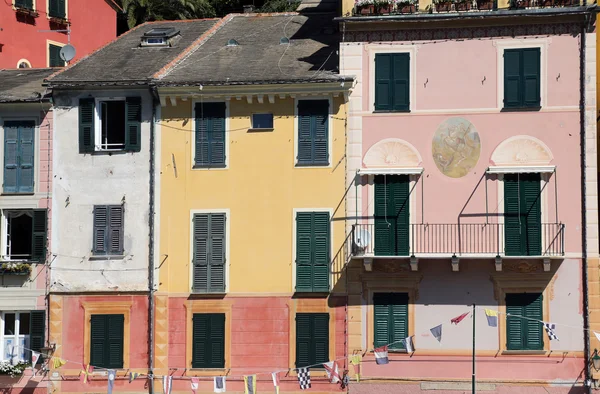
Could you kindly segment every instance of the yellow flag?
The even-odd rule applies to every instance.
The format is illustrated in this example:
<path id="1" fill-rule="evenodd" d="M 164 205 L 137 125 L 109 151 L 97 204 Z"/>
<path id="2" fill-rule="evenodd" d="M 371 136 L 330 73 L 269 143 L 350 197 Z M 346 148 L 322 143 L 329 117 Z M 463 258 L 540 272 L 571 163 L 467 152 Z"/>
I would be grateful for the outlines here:
<path id="1" fill-rule="evenodd" d="M 360 365 L 362 360 L 362 356 L 359 354 L 355 354 L 350 357 L 350 361 L 353 366 L 355 373 L 357 381 L 358 382 L 360 382 Z"/>
<path id="2" fill-rule="evenodd" d="M 62 359 L 57 357 L 53 357 L 52 359 L 53 361 L 53 365 L 54 369 L 58 369 L 60 368 L 67 363 L 66 361 Z"/>

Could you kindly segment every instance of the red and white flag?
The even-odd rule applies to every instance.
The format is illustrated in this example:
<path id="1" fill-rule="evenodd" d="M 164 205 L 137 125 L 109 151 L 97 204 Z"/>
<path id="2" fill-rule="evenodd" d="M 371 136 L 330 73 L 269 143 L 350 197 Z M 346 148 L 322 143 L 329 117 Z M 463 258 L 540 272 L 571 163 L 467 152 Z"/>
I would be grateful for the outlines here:
<path id="1" fill-rule="evenodd" d="M 163 393 L 166 394 L 171 394 L 172 388 L 172 376 L 163 376 Z"/>
<path id="2" fill-rule="evenodd" d="M 339 370 L 338 365 L 336 361 L 331 361 L 327 363 L 324 363 L 323 365 L 327 373 L 329 379 L 331 383 L 339 383 L 341 380 L 339 373 Z"/>
<path id="3" fill-rule="evenodd" d="M 196 393 L 198 389 L 199 383 L 199 379 L 196 377 L 192 377 L 191 380 L 190 384 L 191 386 L 191 390 L 193 394 L 197 394 Z"/>
<path id="4" fill-rule="evenodd" d="M 279 394 L 279 390 L 280 382 L 279 373 L 277 372 L 273 372 L 272 374 L 271 372 L 273 382 L 275 389 L 276 394 Z"/>
<path id="5" fill-rule="evenodd" d="M 89 365 L 85 366 L 82 365 L 83 369 L 80 372 L 80 381 L 86 384 L 89 383 L 94 367 L 88 364 Z"/>

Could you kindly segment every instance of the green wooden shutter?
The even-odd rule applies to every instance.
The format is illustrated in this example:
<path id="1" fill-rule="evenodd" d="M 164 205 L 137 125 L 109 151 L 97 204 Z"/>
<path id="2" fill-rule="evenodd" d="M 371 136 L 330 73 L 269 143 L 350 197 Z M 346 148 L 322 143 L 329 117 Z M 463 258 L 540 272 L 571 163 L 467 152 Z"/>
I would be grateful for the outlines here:
<path id="1" fill-rule="evenodd" d="M 299 368 L 310 365 L 324 363 L 329 361 L 329 314 L 325 313 L 298 313 L 296 316 L 296 367 Z"/>
<path id="2" fill-rule="evenodd" d="M 528 107 L 540 107 L 540 48 L 528 48 L 526 49 L 522 49 L 522 83 L 521 81 L 523 92 L 523 106 Z"/>
<path id="3" fill-rule="evenodd" d="M 142 112 L 141 97 L 128 97 L 126 100 L 126 123 L 125 128 L 126 132 L 125 137 L 125 150 L 132 152 L 140 152 L 141 148 L 141 114 Z"/>
<path id="4" fill-rule="evenodd" d="M 211 357 L 210 361 L 211 365 L 211 368 L 224 368 L 225 364 L 225 314 L 211 314 L 210 322 L 211 324 L 211 337 L 210 335 Z"/>
<path id="5" fill-rule="evenodd" d="M 409 243 L 410 217 L 409 196 L 410 192 L 409 187 L 409 178 L 405 175 L 377 175 L 375 178 L 375 206 L 374 210 L 375 232 L 375 255 L 380 256 L 404 256 L 410 253 Z"/>
<path id="6" fill-rule="evenodd" d="M 111 368 L 123 368 L 124 334 L 124 315 L 106 315 L 107 333 L 107 339 L 105 343 L 105 359 L 107 363 L 104 367 Z"/>
<path id="7" fill-rule="evenodd" d="M 541 321 L 543 318 L 543 296 L 539 293 L 523 293 L 521 294 L 506 294 L 506 300 L 507 322 L 507 350 L 543 350 L 543 327 Z M 523 316 L 530 319 L 511 316 L 510 315 Z M 535 319 L 540 321 L 528 320 Z"/>
<path id="8" fill-rule="evenodd" d="M 329 100 L 302 100 L 298 102 L 298 132 L 297 155 L 297 165 L 329 165 Z"/>
<path id="9" fill-rule="evenodd" d="M 393 54 L 392 62 L 393 70 L 393 100 L 392 109 L 396 111 L 408 111 L 410 108 L 409 80 L 410 70 L 410 55 L 407 53 L 402 53 L 400 54 Z"/>
<path id="10" fill-rule="evenodd" d="M 325 363 L 329 361 L 329 319 L 330 317 L 328 313 L 314 313 L 312 316 L 312 321 L 313 325 L 312 330 L 313 345 L 314 351 L 314 358 L 310 363 L 313 364 Z M 318 368 L 322 366 L 316 366 L 313 368 Z"/>
<path id="11" fill-rule="evenodd" d="M 330 239 L 330 220 L 328 212 L 298 212 L 296 215 L 296 292 L 329 292 L 329 287 Z"/>
<path id="12" fill-rule="evenodd" d="M 541 245 L 541 206 L 540 195 L 541 191 L 540 186 L 540 174 L 520 174 L 521 206 L 523 210 L 521 215 L 523 228 L 522 233 L 523 250 L 526 256 L 538 256 L 542 254 Z"/>
<path id="13" fill-rule="evenodd" d="M 409 255 L 409 181 L 409 177 L 405 175 L 395 175 L 389 177 L 388 181 L 391 182 L 388 186 L 392 186 L 388 191 L 388 199 L 393 202 L 393 211 L 390 212 L 396 222 L 394 235 L 395 237 L 395 255 L 401 256 L 405 256 Z"/>
<path id="14" fill-rule="evenodd" d="M 192 364 L 192 368 L 224 368 L 225 362 L 225 314 L 193 314 L 193 325 Z"/>
<path id="15" fill-rule="evenodd" d="M 94 135 L 95 103 L 93 98 L 84 98 L 79 100 L 79 153 L 87 153 L 94 152 Z"/>
<path id="16" fill-rule="evenodd" d="M 226 216 L 222 213 L 217 214 L 210 214 L 210 227 L 209 270 L 209 292 L 225 292 L 225 265 L 226 241 L 225 236 Z"/>
<path id="17" fill-rule="evenodd" d="M 108 252 L 107 237 L 108 231 L 109 214 L 109 210 L 108 206 L 94 206 L 93 219 L 94 234 L 93 235 L 93 245 L 92 252 L 95 254 L 105 254 Z"/>
<path id="18" fill-rule="evenodd" d="M 23 193 L 34 193 L 34 145 L 35 125 L 33 123 L 19 127 L 19 163 L 18 186 L 18 192 Z"/>
<path id="19" fill-rule="evenodd" d="M 225 166 L 226 132 L 225 128 L 226 122 L 226 104 L 222 102 L 214 103 L 196 103 L 196 140 L 195 165 L 209 167 L 221 167 Z"/>
<path id="20" fill-rule="evenodd" d="M 109 254 L 117 255 L 121 255 L 123 252 L 124 221 L 124 211 L 123 206 L 110 206 L 108 209 L 109 216 L 108 229 L 108 241 L 107 245 Z"/>
<path id="21" fill-rule="evenodd" d="M 506 311 L 507 315 L 506 320 L 506 337 L 507 341 L 506 346 L 507 350 L 521 350 L 525 348 L 524 341 L 525 338 L 524 319 L 515 316 L 524 316 L 524 309 L 520 298 L 521 294 L 506 294 Z"/>
<path id="22" fill-rule="evenodd" d="M 48 0 L 49 2 L 49 15 L 50 17 L 59 18 L 63 19 L 66 18 L 66 1 L 64 0 Z"/>
<path id="23" fill-rule="evenodd" d="M 375 110 L 388 111 L 393 109 L 393 65 L 392 54 L 375 54 Z"/>
<path id="24" fill-rule="evenodd" d="M 3 188 L 5 193 L 32 193 L 34 190 L 34 147 L 35 123 L 31 121 L 8 121 L 4 123 L 5 140 L 4 146 L 5 150 L 4 167 L 4 184 Z"/>
<path id="25" fill-rule="evenodd" d="M 47 231 L 47 209 L 33 209 L 33 221 L 32 228 L 33 226 L 32 239 L 32 259 L 40 262 L 44 262 L 46 255 Z"/>
<path id="26" fill-rule="evenodd" d="M 30 335 L 30 346 L 31 350 L 39 353 L 45 344 L 45 310 L 35 310 L 30 312 L 30 325 L 29 329 Z"/>
<path id="27" fill-rule="evenodd" d="M 312 214 L 309 212 L 296 212 L 296 292 L 311 292 L 312 290 L 313 267 L 312 260 L 313 241 L 312 232 Z"/>
<path id="28" fill-rule="evenodd" d="M 527 349 L 532 350 L 543 350 L 544 345 L 543 340 L 544 331 L 542 323 L 538 322 L 543 320 L 543 298 L 542 294 L 527 294 L 530 296 L 527 303 L 524 308 L 525 312 L 525 316 L 531 319 L 536 319 L 540 321 L 525 320 L 525 324 L 527 327 L 527 334 L 526 341 Z"/>
<path id="29" fill-rule="evenodd" d="M 408 293 L 375 293 L 373 297 L 375 326 L 374 329 L 374 343 L 375 347 L 391 344 L 389 348 L 396 350 L 405 349 L 405 344 L 399 341 L 404 340 L 408 335 Z"/>
<path id="30" fill-rule="evenodd" d="M 390 343 L 389 339 L 390 335 L 389 325 L 390 315 L 389 305 L 387 295 L 387 293 L 376 293 L 373 295 L 374 313 L 374 347 L 378 347 L 386 345 Z"/>
<path id="31" fill-rule="evenodd" d="M 311 315 L 306 313 L 298 313 L 296 316 L 296 367 L 301 368 L 310 365 L 313 358 L 311 326 Z"/>
<path id="32" fill-rule="evenodd" d="M 508 49 L 504 51 L 504 108 L 518 108 L 523 105 L 523 101 L 522 96 L 523 96 L 521 80 L 521 61 L 522 53 L 520 49 Z"/>
<path id="33" fill-rule="evenodd" d="M 193 227 L 194 231 L 193 238 L 193 265 L 194 269 L 193 288 L 194 292 L 208 292 L 208 267 L 209 227 L 209 214 L 195 214 L 193 220 Z"/>
<path id="34" fill-rule="evenodd" d="M 522 238 L 521 232 L 522 230 L 520 222 L 520 201 L 518 176 L 515 174 L 504 174 L 504 210 L 505 254 L 507 256 L 519 256 L 523 254 L 521 238 Z"/>
<path id="35" fill-rule="evenodd" d="M 297 154 L 297 164 L 300 165 L 312 164 L 312 133 L 311 131 L 312 117 L 310 113 L 304 111 L 304 109 L 301 105 L 302 101 L 298 105 L 298 131 Z"/>
<path id="36" fill-rule="evenodd" d="M 15 125 L 8 125 L 5 121 L 4 128 L 4 176 L 3 191 L 6 193 L 16 193 L 18 190 L 19 156 L 19 148 L 18 144 L 19 140 L 19 128 Z"/>
<path id="37" fill-rule="evenodd" d="M 49 67 L 64 67 L 65 63 L 60 56 L 60 52 L 62 48 L 61 46 L 60 46 L 49 44 Z"/>
<path id="38" fill-rule="evenodd" d="M 106 354 L 105 350 L 107 346 L 107 339 L 108 335 L 107 330 L 107 323 L 108 315 L 91 315 L 90 330 L 90 364 L 99 367 L 103 367 L 109 362 L 106 359 Z"/>
<path id="39" fill-rule="evenodd" d="M 14 2 L 16 8 L 22 8 L 30 10 L 33 10 L 33 0 L 15 0 L 15 4 Z"/>

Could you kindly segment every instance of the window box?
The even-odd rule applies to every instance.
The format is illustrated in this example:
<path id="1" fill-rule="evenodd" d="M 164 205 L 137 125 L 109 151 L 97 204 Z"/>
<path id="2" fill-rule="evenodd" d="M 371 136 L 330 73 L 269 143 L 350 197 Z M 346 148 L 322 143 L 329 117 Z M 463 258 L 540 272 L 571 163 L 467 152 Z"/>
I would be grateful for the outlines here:
<path id="1" fill-rule="evenodd" d="M 0 361 L 0 384 L 13 384 L 18 382 L 25 369 L 31 365 L 25 362 L 20 362 L 14 365 L 11 364 L 10 361 Z"/>
<path id="2" fill-rule="evenodd" d="M 357 14 L 364 15 L 372 15 L 375 13 L 375 9 L 374 4 L 364 4 L 358 5 L 357 3 L 356 8 L 356 10 Z"/>
<path id="3" fill-rule="evenodd" d="M 441 1 L 437 3 L 435 3 L 435 8 L 436 12 L 447 12 L 451 11 L 452 7 L 452 2 L 448 1 Z"/>
<path id="4" fill-rule="evenodd" d="M 54 24 L 64 26 L 69 26 L 71 25 L 71 21 L 70 20 L 66 18 L 56 17 L 49 17 L 49 21 Z"/>
<path id="5" fill-rule="evenodd" d="M 416 12 L 416 6 L 415 4 L 405 3 L 398 3 L 397 6 L 397 11 L 402 14 L 411 14 Z"/>
<path id="6" fill-rule="evenodd" d="M 468 11 L 471 9 L 472 3 L 471 1 L 462 1 L 455 3 L 455 10 L 458 11 Z"/>
<path id="7" fill-rule="evenodd" d="M 31 264 L 27 263 L 11 262 L 5 262 L 0 265 L 0 275 L 26 275 L 30 274 L 32 269 Z"/>
<path id="8" fill-rule="evenodd" d="M 36 11 L 35 10 L 23 7 L 16 7 L 15 9 L 16 13 L 22 15 L 35 18 L 39 17 L 39 13 Z"/>
<path id="9" fill-rule="evenodd" d="M 495 5 L 493 0 L 477 0 L 477 4 L 478 10 L 483 11 L 495 10 Z"/>
<path id="10" fill-rule="evenodd" d="M 512 7 L 510 8 L 520 9 L 524 9 L 530 7 L 530 1 L 528 0 L 513 0 L 512 3 Z"/>
<path id="11" fill-rule="evenodd" d="M 376 5 L 377 9 L 377 14 L 382 15 L 386 14 L 390 14 L 393 8 L 393 5 L 388 3 L 380 3 Z"/>

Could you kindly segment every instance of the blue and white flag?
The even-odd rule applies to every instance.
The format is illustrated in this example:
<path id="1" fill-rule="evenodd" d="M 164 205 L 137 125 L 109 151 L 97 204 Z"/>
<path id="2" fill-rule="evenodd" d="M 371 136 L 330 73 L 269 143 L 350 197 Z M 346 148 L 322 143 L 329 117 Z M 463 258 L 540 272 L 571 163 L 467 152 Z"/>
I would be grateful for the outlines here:
<path id="1" fill-rule="evenodd" d="M 111 369 L 110 369 L 107 371 L 108 375 L 108 391 L 107 389 L 108 394 L 112 394 L 115 379 L 116 375 L 116 371 Z"/>
<path id="2" fill-rule="evenodd" d="M 222 376 L 220 377 L 214 377 L 214 392 L 217 393 L 222 393 L 226 392 L 226 378 Z"/>
<path id="3" fill-rule="evenodd" d="M 376 364 L 380 365 L 383 364 L 388 364 L 389 361 L 388 356 L 388 349 L 387 345 L 374 349 Z"/>
<path id="4" fill-rule="evenodd" d="M 414 352 L 414 344 L 413 346 L 412 336 L 410 336 L 405 339 L 405 347 L 408 353 L 410 353 Z"/>
<path id="5" fill-rule="evenodd" d="M 439 325 L 430 329 L 431 332 L 434 337 L 441 343 L 442 337 L 442 324 Z"/>

